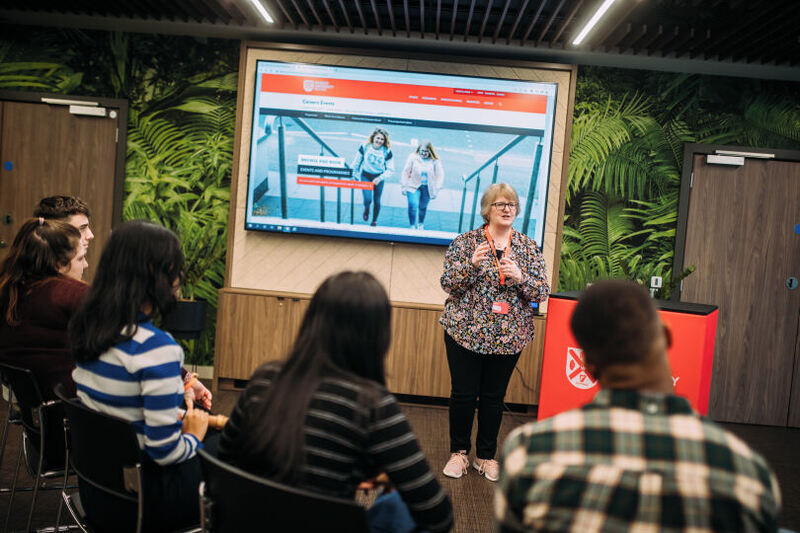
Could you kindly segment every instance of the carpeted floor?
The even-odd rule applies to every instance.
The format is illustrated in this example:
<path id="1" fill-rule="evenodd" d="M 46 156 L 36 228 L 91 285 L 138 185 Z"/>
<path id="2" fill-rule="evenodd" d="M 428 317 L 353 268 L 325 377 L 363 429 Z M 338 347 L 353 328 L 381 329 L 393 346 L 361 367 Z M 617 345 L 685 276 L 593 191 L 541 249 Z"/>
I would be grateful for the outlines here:
<path id="1" fill-rule="evenodd" d="M 492 506 L 494 485 L 472 470 L 466 477 L 456 480 L 445 477 L 441 471 L 449 455 L 447 410 L 444 406 L 403 403 L 404 410 L 419 439 L 432 468 L 453 502 L 456 524 L 453 531 L 459 533 L 479 533 L 492 531 Z M 794 429 L 732 424 L 724 424 L 727 428 L 742 438 L 769 460 L 777 474 L 782 488 L 784 509 L 782 526 L 800 532 L 800 463 L 798 453 L 800 446 L 800 429 Z M 33 523 L 34 528 L 53 526 L 58 502 L 57 491 L 40 493 Z M 7 448 L 0 471 L 0 487 L 10 486 L 20 438 L 19 428 L 13 428 L 9 436 Z M 24 530 L 31 493 L 23 493 L 15 498 L 10 527 L 11 532 Z M 536 419 L 531 415 L 510 412 L 505 414 L 500 433 L 500 443 L 514 427 Z M 231 411 L 238 396 L 238 392 L 222 391 L 214 398 L 214 412 L 226 414 Z M 0 494 L 0 528 L 8 510 L 8 494 Z M 0 400 L 0 424 L 5 424 L 6 404 Z M 29 486 L 31 479 L 22 468 L 19 482 Z"/>

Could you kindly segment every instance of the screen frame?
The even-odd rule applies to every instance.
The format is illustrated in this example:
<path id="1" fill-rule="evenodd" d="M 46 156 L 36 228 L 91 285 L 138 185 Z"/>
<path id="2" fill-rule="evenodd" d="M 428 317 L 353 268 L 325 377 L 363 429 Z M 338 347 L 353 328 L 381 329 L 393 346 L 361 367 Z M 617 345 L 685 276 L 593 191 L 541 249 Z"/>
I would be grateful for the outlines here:
<path id="1" fill-rule="evenodd" d="M 557 78 L 559 86 L 549 186 L 547 192 L 546 224 L 543 242 L 538 244 L 543 250 L 551 287 L 556 288 L 566 192 L 567 167 L 574 101 L 577 66 L 487 57 L 469 52 L 440 54 L 422 53 L 401 49 L 319 46 L 298 44 L 247 42 L 241 44 L 235 148 L 232 179 L 229 242 L 224 287 L 287 294 L 311 294 L 324 278 L 336 271 L 356 268 L 370 271 L 386 286 L 392 304 L 441 309 L 446 295 L 438 285 L 445 246 L 367 240 L 359 238 L 300 235 L 244 230 L 244 215 L 252 124 L 255 61 L 260 58 L 275 61 L 328 64 L 421 72 L 442 72 L 442 66 L 479 77 L 495 77 L 484 72 L 495 72 L 498 78 L 550 81 Z M 272 276 L 263 277 L 261 271 L 270 271 Z M 540 311 L 546 313 L 546 302 Z"/>
<path id="2" fill-rule="evenodd" d="M 251 226 L 258 225 L 249 221 L 252 209 L 250 196 L 252 187 L 251 178 L 254 145 L 252 141 L 253 135 L 256 131 L 255 119 L 259 114 L 259 104 L 256 93 L 260 85 L 258 79 L 259 63 L 265 62 L 289 65 L 304 65 L 334 68 L 344 66 L 322 62 L 312 63 L 304 63 L 260 58 L 255 61 L 256 76 L 251 109 L 250 150 L 248 157 L 247 209 L 244 219 L 244 230 L 278 233 L 296 233 L 327 237 L 361 239 L 393 243 L 400 242 L 433 246 L 448 246 L 452 238 L 448 238 L 404 233 L 363 231 L 359 231 L 360 225 L 356 225 L 353 229 L 327 228 L 317 228 L 312 225 L 308 226 L 288 224 L 282 224 L 277 220 L 263 224 L 273 227 L 259 228 Z M 540 139 L 540 143 L 546 147 L 544 160 L 547 165 L 547 178 L 544 184 L 545 189 L 541 199 L 541 220 L 536 219 L 536 226 L 540 231 L 529 234 L 541 249 L 547 220 L 547 203 L 550 190 L 549 183 L 552 178 L 550 161 L 553 157 L 553 137 L 556 126 L 555 117 L 561 90 L 554 81 L 515 80 L 495 76 L 421 72 L 408 69 L 406 70 L 347 65 L 347 69 L 370 71 L 379 71 L 401 75 L 404 73 L 430 75 L 445 78 L 464 78 L 468 80 L 495 80 L 500 83 L 507 82 L 515 82 L 555 86 L 552 98 L 552 108 L 544 114 L 545 123 L 540 135 L 528 135 L 532 139 Z M 466 127 L 462 130 L 457 128 L 442 128 L 443 130 L 464 131 L 471 129 L 481 130 L 483 129 Z M 517 218 L 524 217 L 525 206 L 519 205 Z M 376 121 L 371 123 L 382 126 L 383 122 Z M 526 200 L 530 193 L 528 188 L 525 192 Z M 538 164 L 533 156 L 531 161 L 534 165 Z M 287 110 L 288 117 L 293 110 Z M 524 191 L 518 190 L 521 196 Z M 511 134 L 511 132 L 497 132 Z"/>

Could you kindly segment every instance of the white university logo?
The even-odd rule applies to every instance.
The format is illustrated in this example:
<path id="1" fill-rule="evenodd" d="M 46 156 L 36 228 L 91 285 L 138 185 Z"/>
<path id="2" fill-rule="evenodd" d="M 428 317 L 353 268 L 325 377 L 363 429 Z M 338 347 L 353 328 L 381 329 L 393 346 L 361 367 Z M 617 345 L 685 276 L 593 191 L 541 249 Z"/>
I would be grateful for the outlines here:
<path id="1" fill-rule="evenodd" d="M 303 89 L 307 92 L 311 92 L 314 88 L 314 80 L 303 80 Z"/>
<path id="2" fill-rule="evenodd" d="M 565 370 L 567 378 L 572 385 L 579 389 L 590 389 L 595 386 L 597 382 L 589 375 L 584 366 L 584 358 L 582 349 L 575 347 L 567 347 L 566 367 Z"/>

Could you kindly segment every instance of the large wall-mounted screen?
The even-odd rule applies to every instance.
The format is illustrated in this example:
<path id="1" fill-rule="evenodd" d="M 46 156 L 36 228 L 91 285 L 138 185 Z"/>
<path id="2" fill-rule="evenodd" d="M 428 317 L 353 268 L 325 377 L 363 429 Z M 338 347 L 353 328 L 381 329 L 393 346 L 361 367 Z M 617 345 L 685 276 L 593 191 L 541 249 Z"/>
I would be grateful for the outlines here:
<path id="1" fill-rule="evenodd" d="M 450 242 L 457 234 L 481 225 L 480 197 L 488 185 L 497 182 L 509 182 L 520 195 L 519 215 L 513 227 L 542 243 L 549 176 L 557 86 L 551 83 L 257 60 L 255 85 L 245 229 L 348 237 L 442 245 Z"/>

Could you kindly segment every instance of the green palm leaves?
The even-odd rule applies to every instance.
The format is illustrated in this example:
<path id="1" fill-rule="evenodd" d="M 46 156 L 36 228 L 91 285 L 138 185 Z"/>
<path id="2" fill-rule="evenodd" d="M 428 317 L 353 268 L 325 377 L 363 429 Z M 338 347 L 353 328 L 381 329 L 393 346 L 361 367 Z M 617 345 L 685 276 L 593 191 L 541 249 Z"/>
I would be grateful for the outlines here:
<path id="1" fill-rule="evenodd" d="M 643 281 L 654 275 L 670 277 L 676 217 L 680 159 L 683 142 L 687 136 L 679 124 L 660 125 L 651 114 L 649 101 L 638 94 L 615 102 L 610 99 L 602 106 L 587 106 L 574 120 L 568 174 L 567 211 L 562 245 L 559 290 L 579 290 L 598 278 L 624 278 Z"/>
<path id="2" fill-rule="evenodd" d="M 74 72 L 66 66 L 55 62 L 37 61 L 14 61 L 11 43 L 0 41 L 0 89 L 7 89 L 37 91 L 59 93 L 68 93 L 73 91 L 81 84 L 82 74 Z"/>

